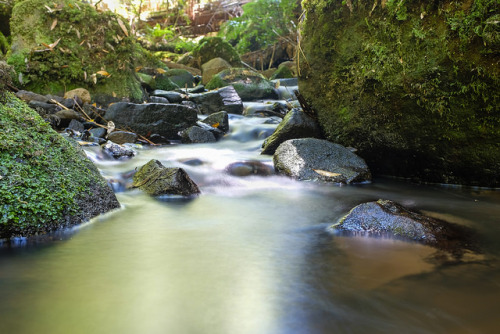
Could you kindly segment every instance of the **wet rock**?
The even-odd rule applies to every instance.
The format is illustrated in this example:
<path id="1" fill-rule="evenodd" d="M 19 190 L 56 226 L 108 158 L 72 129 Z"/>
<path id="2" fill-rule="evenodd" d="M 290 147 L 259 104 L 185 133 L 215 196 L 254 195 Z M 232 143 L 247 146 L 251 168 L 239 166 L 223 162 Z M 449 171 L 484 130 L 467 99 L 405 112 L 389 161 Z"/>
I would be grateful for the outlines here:
<path id="1" fill-rule="evenodd" d="M 367 181 L 371 179 L 371 174 L 364 160 L 339 144 L 332 143 L 326 140 L 311 138 L 304 138 L 302 139 L 294 139 L 286 141 L 279 146 L 273 157 L 274 165 L 277 172 L 300 180 L 308 180 L 341 183 L 346 183 Z"/>
<path id="2" fill-rule="evenodd" d="M 275 116 L 283 118 L 287 114 L 289 110 L 287 104 L 280 102 L 269 103 L 269 102 L 264 103 L 260 102 L 249 102 L 251 103 L 246 103 L 245 108 L 242 115 L 249 117 L 266 117 Z"/>
<path id="3" fill-rule="evenodd" d="M 181 139 L 183 143 L 206 143 L 215 142 L 216 140 L 215 136 L 209 131 L 205 129 L 203 129 L 197 126 L 193 126 L 185 130 L 180 133 Z"/>
<path id="4" fill-rule="evenodd" d="M 193 94 L 206 92 L 204 85 L 199 85 L 193 88 L 188 88 L 187 91 L 189 94 Z"/>
<path id="5" fill-rule="evenodd" d="M 152 96 L 163 97 L 167 99 L 172 103 L 180 103 L 185 100 L 185 99 L 181 93 L 176 92 L 157 89 L 158 90 L 153 91 Z"/>
<path id="6" fill-rule="evenodd" d="M 114 131 L 109 134 L 107 138 L 111 141 L 117 144 L 134 143 L 136 142 L 138 137 L 137 134 L 131 132 L 121 131 Z"/>
<path id="7" fill-rule="evenodd" d="M 167 104 L 171 102 L 165 97 L 155 96 L 151 96 L 149 99 L 149 103 L 160 103 Z"/>
<path id="8" fill-rule="evenodd" d="M 273 155 L 279 145 L 287 140 L 302 138 L 322 138 L 321 130 L 315 119 L 314 119 L 303 112 L 302 109 L 297 108 L 293 109 L 287 114 L 271 136 L 265 140 L 262 146 L 263 149 L 261 154 Z"/>
<path id="9" fill-rule="evenodd" d="M 464 249 L 477 250 L 477 246 L 473 240 L 473 231 L 466 227 L 425 216 L 421 214 L 411 211 L 397 203 L 392 201 L 379 199 L 378 201 L 365 203 L 358 205 L 331 227 L 337 231 L 359 234 L 360 233 L 371 236 L 381 236 L 388 235 L 407 240 L 415 241 L 439 248 L 456 252 Z"/>
<path id="10" fill-rule="evenodd" d="M 106 136 L 107 130 L 104 128 L 103 128 L 97 127 L 99 128 L 94 128 L 89 130 L 91 136 L 98 138 L 104 138 Z"/>
<path id="11" fill-rule="evenodd" d="M 56 105 L 51 103 L 47 103 L 35 100 L 31 100 L 28 104 L 32 109 L 36 110 L 39 115 L 43 117 L 43 116 L 51 114 L 55 114 L 61 108 Z"/>
<path id="12" fill-rule="evenodd" d="M 57 111 L 54 115 L 49 115 L 54 118 L 58 127 L 60 127 L 64 128 L 68 126 L 72 119 L 73 120 L 84 121 L 83 117 L 77 112 L 76 111 L 71 109 L 65 110 L 63 110 L 65 109 Z"/>
<path id="13" fill-rule="evenodd" d="M 212 59 L 205 63 L 201 65 L 203 75 L 202 76 L 202 82 L 205 86 L 213 77 L 213 76 L 219 73 L 224 70 L 231 68 L 232 66 L 225 60 L 222 58 L 218 57 Z"/>
<path id="14" fill-rule="evenodd" d="M 158 134 L 152 134 L 148 139 L 155 144 L 170 144 L 170 141 L 166 138 L 165 137 Z"/>
<path id="15" fill-rule="evenodd" d="M 261 99 L 275 99 L 279 97 L 272 83 L 262 75 L 253 71 L 241 68 L 232 68 L 223 71 L 214 76 L 206 86 L 208 90 L 232 85 L 240 97 L 244 101 L 249 101 Z"/>
<path id="16" fill-rule="evenodd" d="M 188 71 L 184 69 L 171 69 L 166 71 L 164 75 L 168 77 L 174 84 L 183 89 L 187 87 L 191 88 L 195 86 L 195 79 L 193 75 Z"/>
<path id="17" fill-rule="evenodd" d="M 169 195 L 176 195 L 189 196 L 196 195 L 200 193 L 198 186 L 194 183 L 186 172 L 181 168 L 169 168 L 165 167 L 157 160 L 151 160 L 137 171 L 133 178 L 133 187 L 138 188 L 152 196 Z"/>
<path id="18" fill-rule="evenodd" d="M 132 157 L 135 155 L 135 151 L 131 149 L 115 143 L 108 141 L 102 148 L 103 152 L 107 155 L 115 159 L 128 158 Z"/>
<path id="19" fill-rule="evenodd" d="M 68 126 L 69 129 L 82 133 L 83 133 L 85 129 L 84 124 L 78 121 L 78 120 L 72 119 L 74 120 L 71 120 Z"/>
<path id="20" fill-rule="evenodd" d="M 87 90 L 83 88 L 76 88 L 65 93 L 64 96 L 65 99 L 74 99 L 72 98 L 77 97 L 84 103 L 91 103 L 91 96 L 88 90 Z"/>
<path id="21" fill-rule="evenodd" d="M 225 171 L 229 174 L 235 176 L 249 176 L 253 175 L 266 176 L 273 174 L 274 171 L 273 168 L 259 161 L 252 160 L 250 161 L 246 161 L 236 162 L 232 163 L 225 168 Z"/>
<path id="22" fill-rule="evenodd" d="M 243 110 L 243 104 L 241 99 L 238 94 L 232 86 L 228 86 L 220 89 L 199 94 L 194 94 L 189 96 L 190 101 L 192 101 L 196 103 L 202 114 L 209 115 L 221 111 L 225 111 L 229 113 L 237 114 L 241 114 Z"/>
<path id="23" fill-rule="evenodd" d="M 22 90 L 21 90 L 16 93 L 16 97 L 28 103 L 32 101 L 37 101 L 45 103 L 49 103 L 49 99 L 43 95 L 37 94 L 33 92 Z"/>
<path id="24" fill-rule="evenodd" d="M 185 106 L 173 104 L 159 104 L 155 103 L 143 104 L 136 104 L 123 102 L 121 103 L 116 103 L 109 107 L 105 115 L 105 118 L 114 122 L 117 128 L 129 128 L 136 133 L 145 136 L 152 132 L 170 139 L 180 138 L 177 133 L 196 124 L 197 120 L 197 114 L 196 110 Z"/>
<path id="25" fill-rule="evenodd" d="M 214 113 L 205 118 L 202 122 L 214 128 L 216 128 L 220 130 L 226 134 L 229 130 L 229 126 L 228 113 L 225 111 L 219 111 L 221 112 Z"/>

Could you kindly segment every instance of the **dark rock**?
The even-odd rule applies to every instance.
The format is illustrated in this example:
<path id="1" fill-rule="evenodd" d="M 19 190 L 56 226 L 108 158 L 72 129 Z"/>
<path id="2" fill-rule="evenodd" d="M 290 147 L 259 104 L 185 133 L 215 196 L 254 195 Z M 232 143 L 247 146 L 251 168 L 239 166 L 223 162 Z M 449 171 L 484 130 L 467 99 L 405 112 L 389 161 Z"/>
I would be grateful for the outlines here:
<path id="1" fill-rule="evenodd" d="M 131 132 L 121 131 L 114 131 L 109 134 L 107 138 L 111 141 L 117 144 L 134 143 L 136 142 L 138 137 L 137 134 Z"/>
<path id="2" fill-rule="evenodd" d="M 129 128 L 136 133 L 140 135 L 146 136 L 150 133 L 156 133 L 167 138 L 172 139 L 180 138 L 177 133 L 197 123 L 197 114 L 196 110 L 185 106 L 173 104 L 157 104 L 153 103 L 147 104 L 124 103 L 116 103 L 109 107 L 106 113 L 105 118 L 114 122 L 117 128 Z"/>
<path id="3" fill-rule="evenodd" d="M 17 97 L 22 100 L 28 103 L 32 101 L 36 101 L 46 103 L 50 102 L 49 101 L 48 97 L 29 91 L 21 90 L 16 93 Z"/>
<path id="4" fill-rule="evenodd" d="M 221 111 L 225 111 L 229 113 L 237 114 L 241 114 L 243 110 L 243 104 L 241 99 L 238 94 L 232 86 L 228 86 L 220 89 L 199 94 L 194 94 L 189 96 L 189 99 L 197 104 L 199 108 L 202 113 L 207 115 L 215 113 Z"/>
<path id="5" fill-rule="evenodd" d="M 246 105 L 242 115 L 249 117 L 266 117 L 275 116 L 283 118 L 287 114 L 289 110 L 287 104 L 280 102 L 269 103 L 269 102 L 264 103 L 264 102 L 254 102 Z"/>
<path id="6" fill-rule="evenodd" d="M 74 119 L 72 120 L 71 120 L 68 126 L 68 128 L 73 130 L 76 131 L 83 133 L 83 132 L 85 129 L 84 125 L 80 122 Z"/>
<path id="7" fill-rule="evenodd" d="M 193 94 L 206 92 L 204 85 L 199 85 L 193 88 L 188 88 L 187 91 L 189 94 Z"/>
<path id="8" fill-rule="evenodd" d="M 192 166 L 200 166 L 204 164 L 204 163 L 201 159 L 197 158 L 190 158 L 186 159 L 179 160 L 179 162 L 180 162 L 187 165 Z"/>
<path id="9" fill-rule="evenodd" d="M 353 233 L 357 234 L 360 233 L 372 236 L 384 236 L 388 235 L 407 240 L 415 241 L 446 250 L 459 251 L 465 249 L 478 250 L 473 240 L 473 231 L 465 227 L 429 217 L 411 211 L 397 203 L 389 200 L 383 200 L 379 199 L 378 201 L 365 203 L 359 205 L 354 208 L 345 216 L 331 227 L 337 231 Z"/>
<path id="10" fill-rule="evenodd" d="M 83 106 L 83 103 L 81 99 L 77 96 L 73 97 L 75 98 L 64 99 L 60 102 L 62 105 L 69 109 L 75 109 L 76 106 Z"/>
<path id="11" fill-rule="evenodd" d="M 114 159 L 127 158 L 133 157 L 136 154 L 133 150 L 112 142 L 108 141 L 102 148 L 103 152 Z"/>
<path id="12" fill-rule="evenodd" d="M 60 127 L 64 128 L 68 126 L 72 119 L 73 120 L 84 121 L 83 117 L 77 112 L 74 110 L 70 109 L 66 110 L 64 109 L 56 112 L 55 114 L 51 115 L 52 116 L 56 118 L 57 118 L 57 125 Z"/>
<path id="13" fill-rule="evenodd" d="M 155 96 L 151 96 L 149 99 L 149 103 L 160 103 L 167 104 L 171 102 L 165 97 Z"/>
<path id="14" fill-rule="evenodd" d="M 278 126 L 272 135 L 264 141 L 261 154 L 273 155 L 279 145 L 287 140 L 302 138 L 322 138 L 321 130 L 315 119 L 314 119 L 306 114 L 299 108 L 295 108 L 289 112 Z"/>
<path id="15" fill-rule="evenodd" d="M 137 171 L 133 178 L 133 187 L 138 188 L 152 196 L 169 195 L 173 195 L 192 196 L 200 193 L 198 186 L 194 183 L 186 172 L 181 168 L 166 168 L 157 160 L 151 160 Z"/>
<path id="16" fill-rule="evenodd" d="M 197 126 L 193 126 L 185 130 L 180 133 L 181 139 L 183 143 L 206 143 L 215 142 L 216 140 L 215 136 L 209 131 L 201 128 Z"/>
<path id="17" fill-rule="evenodd" d="M 65 100 L 65 98 L 63 97 L 58 95 L 48 94 L 44 96 L 46 97 L 48 101 L 53 100 L 59 103 L 63 103 L 61 102 Z"/>
<path id="18" fill-rule="evenodd" d="M 31 108 L 37 111 L 39 115 L 43 117 L 43 116 L 47 115 L 54 114 L 61 108 L 56 105 L 51 103 L 47 103 L 34 100 L 33 100 L 28 103 L 28 104 Z"/>
<path id="19" fill-rule="evenodd" d="M 184 69 L 169 69 L 171 70 L 167 70 L 167 71 L 164 75 L 168 77 L 174 84 L 183 89 L 187 87 L 190 88 L 194 87 L 195 83 L 194 85 L 195 80 L 193 75 L 188 71 Z M 158 87 L 158 89 L 163 89 L 159 87 Z"/>
<path id="20" fill-rule="evenodd" d="M 170 141 L 166 138 L 165 137 L 158 134 L 153 134 L 147 139 L 149 140 L 155 144 L 170 144 Z"/>
<path id="21" fill-rule="evenodd" d="M 216 140 L 218 140 L 223 137 L 224 137 L 225 133 L 220 129 L 216 127 L 212 126 L 200 121 L 198 121 L 197 124 L 197 126 L 213 134 Z"/>
<path id="22" fill-rule="evenodd" d="M 274 171 L 273 168 L 259 161 L 252 160 L 250 161 L 246 161 L 236 162 L 232 163 L 225 168 L 225 171 L 229 174 L 235 176 L 249 176 L 253 175 L 266 176 L 273 174 Z"/>
<path id="23" fill-rule="evenodd" d="M 94 137 L 99 138 L 104 138 L 106 136 L 107 132 L 108 131 L 104 128 L 103 128 L 97 127 L 99 128 L 94 128 L 89 130 L 90 134 Z"/>
<path id="24" fill-rule="evenodd" d="M 275 99 L 279 97 L 272 83 L 262 75 L 256 72 L 241 68 L 231 68 L 223 71 L 215 75 L 206 86 L 208 90 L 232 85 L 240 97 L 244 101 L 249 101 L 261 99 Z"/>
<path id="25" fill-rule="evenodd" d="M 342 183 L 360 182 L 370 180 L 371 176 L 370 172 L 364 160 L 353 153 L 341 145 L 332 143 L 326 140 L 311 138 L 304 138 L 302 139 L 294 139 L 286 141 L 279 146 L 273 157 L 274 165 L 277 172 L 301 180 L 316 180 L 329 182 Z"/>
<path id="26" fill-rule="evenodd" d="M 160 89 L 153 91 L 152 96 L 155 96 L 167 98 L 171 103 L 180 103 L 186 99 L 183 96 L 183 94 L 176 92 L 173 91 L 159 90 Z"/>
<path id="27" fill-rule="evenodd" d="M 202 122 L 220 130 L 226 134 L 229 130 L 229 126 L 228 113 L 225 111 L 219 111 L 221 112 L 214 113 L 205 118 Z"/>

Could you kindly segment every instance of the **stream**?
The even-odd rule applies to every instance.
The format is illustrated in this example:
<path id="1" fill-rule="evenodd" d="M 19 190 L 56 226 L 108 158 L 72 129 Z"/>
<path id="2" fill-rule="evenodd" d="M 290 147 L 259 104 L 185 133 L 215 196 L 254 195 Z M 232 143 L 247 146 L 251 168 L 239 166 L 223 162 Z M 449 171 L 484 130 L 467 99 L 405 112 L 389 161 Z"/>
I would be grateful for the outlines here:
<path id="1" fill-rule="evenodd" d="M 230 134 L 215 144 L 170 145 L 157 148 L 136 147 L 137 157 L 119 161 L 102 158 L 98 148 L 86 148 L 87 154 L 114 185 L 122 208 L 58 235 L 56 241 L 16 248 L 0 248 L 0 333 L 225 333 L 229 334 L 342 333 L 492 333 L 497 331 L 500 306 L 500 204 L 500 191 L 437 185 L 418 185 L 392 179 L 375 179 L 372 183 L 344 186 L 295 181 L 278 175 L 240 177 L 228 175 L 224 169 L 233 162 L 255 160 L 272 167 L 272 157 L 259 155 L 262 142 L 277 126 L 277 119 L 230 115 Z M 479 233 L 485 254 L 467 254 L 460 263 L 446 261 L 446 256 L 427 246 L 385 238 L 349 237 L 332 235 L 326 229 L 359 203 L 380 199 L 390 199 L 429 215 L 472 227 Z M 123 191 L 123 175 L 146 163 L 155 158 L 168 167 L 176 166 L 184 168 L 201 189 L 202 195 L 190 200 L 168 197 L 156 200 L 136 189 Z"/>

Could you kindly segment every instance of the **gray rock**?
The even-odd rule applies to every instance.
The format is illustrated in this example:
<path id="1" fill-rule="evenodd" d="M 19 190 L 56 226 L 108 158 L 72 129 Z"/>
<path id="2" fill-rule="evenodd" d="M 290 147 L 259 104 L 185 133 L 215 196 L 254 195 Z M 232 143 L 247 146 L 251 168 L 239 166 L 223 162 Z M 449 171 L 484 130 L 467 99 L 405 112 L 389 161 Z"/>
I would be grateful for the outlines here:
<path id="1" fill-rule="evenodd" d="M 473 231 L 465 227 L 429 217 L 420 214 L 409 210 L 397 203 L 392 201 L 379 199 L 378 201 L 365 203 L 358 205 L 331 227 L 337 231 L 374 236 L 381 236 L 388 235 L 407 240 L 415 241 L 436 247 L 448 250 L 457 251 L 464 249 L 477 250 L 473 237 Z"/>
<path id="2" fill-rule="evenodd" d="M 289 112 L 278 126 L 272 135 L 265 140 L 262 146 L 263 149 L 261 154 L 273 155 L 279 145 L 287 140 L 302 138 L 322 138 L 321 130 L 315 119 L 314 119 L 306 114 L 299 108 L 295 108 Z"/>
<path id="3" fill-rule="evenodd" d="M 286 141 L 279 146 L 273 157 L 274 165 L 277 172 L 300 180 L 309 180 L 342 183 L 360 182 L 370 180 L 371 174 L 364 160 L 341 145 L 332 143 L 326 140 L 311 138 L 305 138 L 301 139 L 294 139 Z"/>
<path id="4" fill-rule="evenodd" d="M 131 132 L 121 131 L 114 131 L 109 134 L 107 138 L 111 141 L 117 144 L 134 143 L 135 143 L 138 137 L 137 134 Z"/>
<path id="5" fill-rule="evenodd" d="M 172 103 L 180 103 L 186 99 L 183 96 L 183 94 L 173 91 L 158 90 L 154 90 L 152 94 L 152 96 L 164 97 L 165 98 Z"/>
<path id="6" fill-rule="evenodd" d="M 39 101 L 33 100 L 28 103 L 29 106 L 33 109 L 37 111 L 39 115 L 44 116 L 48 114 L 55 114 L 61 108 L 56 105 L 51 103 L 47 103 Z"/>
<path id="7" fill-rule="evenodd" d="M 148 163 L 140 168 L 133 178 L 133 187 L 138 188 L 152 196 L 169 195 L 176 195 L 189 196 L 196 195 L 200 193 L 198 186 L 194 183 L 186 172 L 181 168 L 166 168 L 157 160 L 150 160 Z"/>
<path id="8" fill-rule="evenodd" d="M 216 140 L 215 136 L 209 131 L 205 129 L 203 129 L 197 126 L 193 126 L 185 130 L 180 133 L 181 139 L 183 143 L 206 143 L 215 142 Z"/>
<path id="9" fill-rule="evenodd" d="M 49 99 L 45 96 L 28 91 L 23 90 L 19 90 L 21 91 L 16 92 L 16 97 L 28 103 L 32 101 L 37 101 L 45 103 L 49 103 Z"/>
<path id="10" fill-rule="evenodd" d="M 190 94 L 201 93 L 206 92 L 204 85 L 199 85 L 193 88 L 188 88 L 187 91 Z"/>
<path id="11" fill-rule="evenodd" d="M 117 128 L 129 128 L 136 133 L 145 136 L 149 133 L 155 133 L 170 139 L 180 138 L 177 133 L 196 124 L 197 120 L 197 114 L 196 110 L 185 106 L 174 104 L 158 104 L 154 103 L 146 104 L 137 104 L 122 102 L 116 103 L 109 107 L 105 115 L 105 118 L 114 122 Z"/>
<path id="12" fill-rule="evenodd" d="M 151 96 L 149 99 L 149 103 L 160 103 L 167 104 L 171 102 L 165 97 L 155 96 Z"/>
<path id="13" fill-rule="evenodd" d="M 202 122 L 220 130 L 226 134 L 229 130 L 229 126 L 228 113 L 225 111 L 219 111 L 221 112 L 214 113 L 205 118 Z"/>
<path id="14" fill-rule="evenodd" d="M 204 85 L 208 83 L 213 77 L 215 75 L 226 69 L 228 69 L 232 67 L 227 61 L 222 58 L 218 57 L 212 59 L 205 63 L 201 65 L 202 73 L 202 82 Z"/>
<path id="15" fill-rule="evenodd" d="M 243 104 L 241 99 L 238 94 L 232 86 L 228 86 L 217 90 L 210 91 L 205 93 L 189 95 L 189 99 L 197 104 L 202 114 L 209 115 L 221 111 L 225 111 L 229 113 L 237 114 L 241 114 L 243 111 Z"/>
<path id="16" fill-rule="evenodd" d="M 126 158 L 132 157 L 136 154 L 133 150 L 112 142 L 108 141 L 102 148 L 103 152 L 109 156 L 115 159 Z"/>
<path id="17" fill-rule="evenodd" d="M 68 128 L 74 130 L 74 131 L 83 132 L 85 129 L 84 124 L 74 119 L 72 120 L 71 120 L 68 126 Z"/>
<path id="18" fill-rule="evenodd" d="M 107 130 L 103 128 L 97 127 L 99 128 L 94 128 L 89 130 L 90 133 L 92 137 L 99 138 L 104 138 L 106 136 Z"/>

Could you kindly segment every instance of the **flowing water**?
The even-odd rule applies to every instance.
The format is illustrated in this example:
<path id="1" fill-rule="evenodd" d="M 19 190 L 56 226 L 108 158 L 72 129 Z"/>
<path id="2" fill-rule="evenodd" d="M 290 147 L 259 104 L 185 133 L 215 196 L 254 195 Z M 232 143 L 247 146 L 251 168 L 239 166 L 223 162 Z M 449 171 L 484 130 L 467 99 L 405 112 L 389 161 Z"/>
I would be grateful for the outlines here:
<path id="1" fill-rule="evenodd" d="M 377 179 L 371 184 L 343 186 L 294 181 L 278 175 L 238 177 L 225 174 L 225 167 L 235 161 L 255 160 L 272 167 L 272 157 L 258 155 L 262 141 L 277 126 L 269 119 L 231 116 L 231 134 L 215 144 L 171 145 L 159 148 L 137 148 L 138 155 L 129 161 L 102 160 L 97 149 L 88 147 L 87 152 L 108 179 L 113 181 L 122 208 L 59 236 L 58 241 L 32 246 L 0 249 L 0 333 L 271 333 L 497 333 L 500 304 L 500 273 L 498 241 L 500 237 L 500 191 L 411 184 L 389 179 Z M 461 262 L 449 263 L 432 248 L 399 240 L 336 236 L 326 229 L 357 204 L 379 198 L 390 199 L 446 220 L 470 226 L 478 231 L 485 254 L 468 254 Z M 200 187 L 202 195 L 192 200 L 172 198 L 153 199 L 136 190 L 123 191 L 124 175 L 150 160 L 157 159 L 167 166 L 182 166 Z"/>

